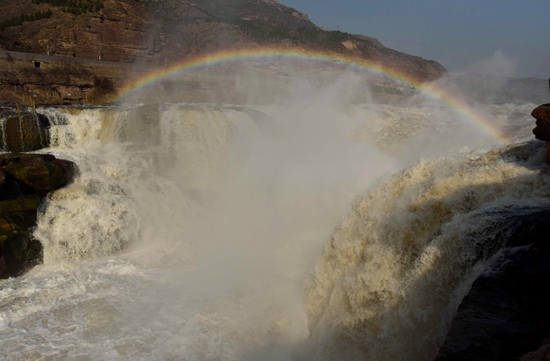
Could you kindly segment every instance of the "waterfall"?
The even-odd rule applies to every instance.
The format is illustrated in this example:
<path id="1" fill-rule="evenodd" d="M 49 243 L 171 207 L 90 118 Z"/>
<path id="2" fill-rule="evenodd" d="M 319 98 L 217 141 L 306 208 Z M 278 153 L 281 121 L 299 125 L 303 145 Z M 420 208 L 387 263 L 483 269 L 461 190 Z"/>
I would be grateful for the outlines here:
<path id="1" fill-rule="evenodd" d="M 550 182 L 544 168 L 544 145 L 538 142 L 501 145 L 451 110 L 436 105 L 333 104 L 344 96 L 333 90 L 283 104 L 268 106 L 239 106 L 204 104 L 144 104 L 85 107 L 44 107 L 36 110 L 48 118 L 50 146 L 40 151 L 75 162 L 80 170 L 73 184 L 49 194 L 41 205 L 34 236 L 44 244 L 44 263 L 22 277 L 0 281 L 0 358 L 39 359 L 224 360 L 430 360 L 437 351 L 457 307 L 476 276 L 489 265 L 494 254 L 506 244 L 506 237 L 494 237 L 508 226 L 496 210 L 546 206 Z M 523 142 L 531 130 L 531 121 L 522 117 L 525 106 L 501 105 L 484 108 L 500 126 Z"/>
<path id="2" fill-rule="evenodd" d="M 330 359 L 346 359 L 393 360 L 397 359 L 430 360 L 434 358 L 458 306 L 486 261 L 505 245 L 506 239 L 494 238 L 507 227 L 506 220 L 495 210 L 549 205 L 550 179 L 544 170 L 544 156 L 541 144 L 534 142 L 504 147 L 483 154 L 423 161 L 399 172 L 386 181 L 372 188 L 355 202 L 352 209 L 331 237 L 304 288 L 309 328 L 319 346 L 317 353 L 330 355 Z"/>
<path id="3" fill-rule="evenodd" d="M 224 163 L 229 162 L 232 137 L 239 127 L 256 127 L 247 114 L 234 109 L 210 109 L 205 106 L 159 105 L 112 109 L 43 109 L 53 125 L 50 130 L 52 147 L 47 150 L 78 163 L 81 174 L 73 185 L 52 194 L 45 202 L 36 235 L 45 245 L 45 263 L 59 259 L 77 260 L 100 257 L 117 252 L 145 237 L 143 232 L 151 237 L 160 229 L 165 233 L 180 233 L 188 215 L 186 209 L 193 201 L 192 196 L 198 197 L 214 190 L 214 186 L 224 178 Z"/>

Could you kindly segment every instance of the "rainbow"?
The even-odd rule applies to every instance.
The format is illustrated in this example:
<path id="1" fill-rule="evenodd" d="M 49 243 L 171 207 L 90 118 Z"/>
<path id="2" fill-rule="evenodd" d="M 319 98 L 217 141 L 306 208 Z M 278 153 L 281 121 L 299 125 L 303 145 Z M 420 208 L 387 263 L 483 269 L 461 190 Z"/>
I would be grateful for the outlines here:
<path id="1" fill-rule="evenodd" d="M 336 62 L 350 67 L 368 71 L 372 73 L 379 74 L 416 88 L 431 97 L 448 105 L 475 126 L 485 132 L 501 144 L 509 142 L 507 136 L 486 116 L 444 89 L 432 83 L 424 83 L 403 72 L 385 66 L 374 61 L 335 53 L 295 49 L 259 48 L 261 49 L 224 50 L 192 58 L 188 58 L 173 65 L 152 71 L 143 76 L 133 80 L 122 87 L 118 93 L 115 100 L 120 101 L 134 94 L 141 89 L 174 74 L 229 62 L 261 60 L 293 60 L 326 61 Z"/>

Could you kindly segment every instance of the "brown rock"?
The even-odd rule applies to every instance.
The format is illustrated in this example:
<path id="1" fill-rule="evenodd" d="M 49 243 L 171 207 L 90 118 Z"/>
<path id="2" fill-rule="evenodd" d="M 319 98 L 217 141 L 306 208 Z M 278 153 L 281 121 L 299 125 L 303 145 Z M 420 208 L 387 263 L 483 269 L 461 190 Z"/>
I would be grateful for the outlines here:
<path id="1" fill-rule="evenodd" d="M 74 163 L 64 160 L 57 159 L 52 155 L 22 154 L 2 154 L 0 157 L 0 172 L 6 173 L 6 176 L 14 180 L 39 196 L 43 196 L 50 191 L 60 188 L 66 185 L 73 179 L 76 169 Z"/>
<path id="2" fill-rule="evenodd" d="M 67 185 L 73 178 L 76 170 L 75 165 L 69 161 L 56 159 L 53 155 L 29 154 L 0 154 L 0 161 L 0 192 L 0 279 L 19 275 L 42 261 L 42 246 L 39 241 L 33 238 L 32 233 L 37 221 L 37 210 L 41 198 L 51 191 Z"/>
<path id="3" fill-rule="evenodd" d="M 547 151 L 546 164 L 550 165 L 550 104 L 544 104 L 534 109 L 531 115 L 536 119 L 536 126 L 532 131 L 536 138 L 537 139 L 542 140 L 546 142 Z"/>
<path id="4" fill-rule="evenodd" d="M 31 111 L 21 111 L 17 112 L 13 110 L 9 111 L 5 108 L 0 115 L 1 120 L 0 135 L 2 150 L 9 152 L 26 152 L 41 149 L 49 146 L 49 138 L 48 131 L 49 123 L 46 117 Z"/>
<path id="5" fill-rule="evenodd" d="M 5 240 L 0 238 L 0 278 L 6 278 L 20 275 L 41 262 L 42 258 L 42 247 L 41 243 L 32 237 L 32 230 L 21 232 L 12 232 Z"/>
<path id="6" fill-rule="evenodd" d="M 533 110 L 531 114 L 535 119 L 540 120 L 544 120 L 548 122 L 550 122 L 550 104 L 546 104 L 539 106 Z"/>
<path id="7" fill-rule="evenodd" d="M 49 143 L 49 138 L 45 128 L 41 124 L 36 116 L 37 115 L 25 114 L 25 115 L 13 117 L 7 119 L 5 128 L 6 134 L 5 139 L 7 144 L 3 144 L 4 151 L 15 152 L 26 152 L 41 149 L 47 147 Z"/>
<path id="8" fill-rule="evenodd" d="M 192 2 L 176 0 L 115 0 L 102 0 L 104 8 L 77 15 L 66 12 L 66 7 L 51 4 L 25 5 L 19 0 L 3 0 L 0 20 L 29 11 L 52 9 L 53 14 L 50 18 L 25 22 L 21 25 L 6 28 L 0 38 L 0 49 L 19 52 L 56 55 L 62 61 L 61 57 L 148 64 L 162 66 L 228 48 L 257 48 L 261 46 L 278 47 L 283 44 L 299 49 L 313 49 L 351 55 L 377 62 L 399 70 L 420 81 L 434 80 L 444 74 L 445 70 L 440 64 L 387 48 L 374 39 L 340 32 L 326 31 L 313 24 L 306 15 L 272 0 L 205 0 Z M 37 73 L 45 74 L 44 68 L 38 63 Z M 351 51 L 346 45 L 353 44 Z"/>
<path id="9" fill-rule="evenodd" d="M 38 195 L 16 198 L 0 202 L 0 279 L 19 275 L 41 262 L 42 246 L 40 242 L 33 238 L 32 233 L 37 221 L 37 210 L 39 203 Z"/>

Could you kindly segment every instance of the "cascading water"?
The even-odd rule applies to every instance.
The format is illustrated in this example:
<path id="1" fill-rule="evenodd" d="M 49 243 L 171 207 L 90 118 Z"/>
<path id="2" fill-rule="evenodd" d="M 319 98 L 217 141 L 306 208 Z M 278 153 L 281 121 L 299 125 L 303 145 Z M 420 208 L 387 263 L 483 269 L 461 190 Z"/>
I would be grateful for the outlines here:
<path id="1" fill-rule="evenodd" d="M 46 258 L 53 257 L 85 259 L 99 257 L 113 253 L 138 240 L 167 233 L 182 232 L 183 225 L 197 210 L 186 210 L 194 202 L 191 198 L 214 190 L 213 184 L 223 178 L 223 166 L 230 156 L 229 144 L 234 128 L 255 126 L 245 114 L 233 110 L 217 111 L 202 107 L 175 106 L 143 107 L 122 109 L 86 110 L 76 111 L 77 114 L 61 114 L 57 111 L 47 111 L 55 124 L 50 131 L 54 146 L 48 150 L 75 161 L 82 174 L 73 185 L 53 194 L 46 202 L 37 233 L 46 242 L 54 242 L 59 247 L 46 247 Z M 85 223 L 92 227 L 81 227 Z"/>
<path id="2" fill-rule="evenodd" d="M 325 246 L 323 255 L 305 286 L 305 301 L 308 312 L 309 329 L 320 344 L 318 353 L 331 355 L 331 359 L 347 359 L 392 360 L 396 359 L 429 360 L 435 356 L 455 311 L 483 264 L 506 244 L 496 244 L 495 235 L 507 227 L 506 221 L 495 210 L 522 207 L 549 206 L 550 178 L 544 172 L 544 155 L 539 144 L 534 142 L 518 146 L 514 145 L 475 156 L 469 155 L 461 159 L 441 159 L 421 162 L 417 165 L 400 172 L 356 201 L 352 210 Z"/>
<path id="3" fill-rule="evenodd" d="M 550 183 L 541 167 L 544 155 L 537 142 L 471 154 L 462 147 L 495 146 L 494 140 L 475 132 L 445 108 L 435 106 L 333 105 L 330 94 L 314 97 L 299 104 L 255 108 L 193 104 L 165 104 L 102 108 L 38 109 L 50 119 L 50 147 L 43 151 L 76 162 L 81 172 L 73 184 L 50 194 L 42 206 L 35 235 L 44 245 L 44 264 L 20 278 L 0 281 L 0 355 L 5 359 L 106 360 L 307 360 L 364 359 L 431 360 L 458 305 L 481 266 L 493 254 L 484 248 L 494 229 L 503 226 L 487 211 L 500 207 L 544 203 Z M 509 125 L 509 114 L 521 107 L 509 105 L 488 107 L 504 128 Z M 517 141 L 527 134 L 528 120 L 514 120 Z M 388 178 L 379 178 L 405 165 L 409 167 Z M 416 160 L 433 154 L 446 156 L 433 160 Z M 355 196 L 366 193 L 348 210 Z"/>

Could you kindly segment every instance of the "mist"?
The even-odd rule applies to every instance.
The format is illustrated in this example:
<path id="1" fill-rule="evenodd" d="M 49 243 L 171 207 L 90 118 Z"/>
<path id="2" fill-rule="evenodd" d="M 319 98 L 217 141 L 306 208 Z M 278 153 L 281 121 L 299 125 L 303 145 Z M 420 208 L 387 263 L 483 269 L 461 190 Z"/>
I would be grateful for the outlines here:
<path id="1" fill-rule="evenodd" d="M 45 246 L 45 262 L 23 278 L 6 281 L 17 307 L 3 318 L 12 326 L 2 332 L 3 348 L 11 352 L 10 340 L 24 338 L 27 346 L 17 352 L 25 357 L 35 355 L 87 355 L 95 359 L 289 360 L 336 359 L 336 355 L 322 348 L 323 339 L 311 333 L 308 301 L 304 299 L 304 284 L 321 260 L 330 239 L 348 216 L 358 213 L 354 205 L 368 192 L 374 193 L 404 166 L 422 170 L 427 161 L 454 163 L 500 144 L 468 118 L 431 95 L 422 93 L 386 78 L 339 66 L 268 62 L 218 67 L 215 75 L 191 89 L 185 81 L 198 80 L 208 69 L 176 75 L 144 90 L 123 104 L 93 109 L 40 109 L 52 121 L 52 146 L 44 151 L 77 162 L 81 173 L 73 184 L 50 195 L 41 210 L 36 236 Z M 510 126 L 510 110 L 522 113 L 526 104 L 487 104 L 460 92 L 452 74 L 439 82 L 501 126 Z M 33 295 L 39 315 L 32 313 L 32 326 L 23 295 Z M 528 122 L 521 123 L 514 136 L 528 134 Z M 397 202 L 388 194 L 376 204 Z M 37 340 L 56 336 L 55 346 Z M 202 94 L 199 102 L 189 96 L 194 90 Z M 395 90 L 381 94 L 380 84 Z M 56 325 L 52 331 L 40 326 L 47 323 Z M 493 61 L 506 65 L 500 54 Z M 334 335 L 329 327 L 322 335 Z M 382 339 L 388 345 L 396 340 Z M 93 342 L 81 342 L 93 336 Z"/>

